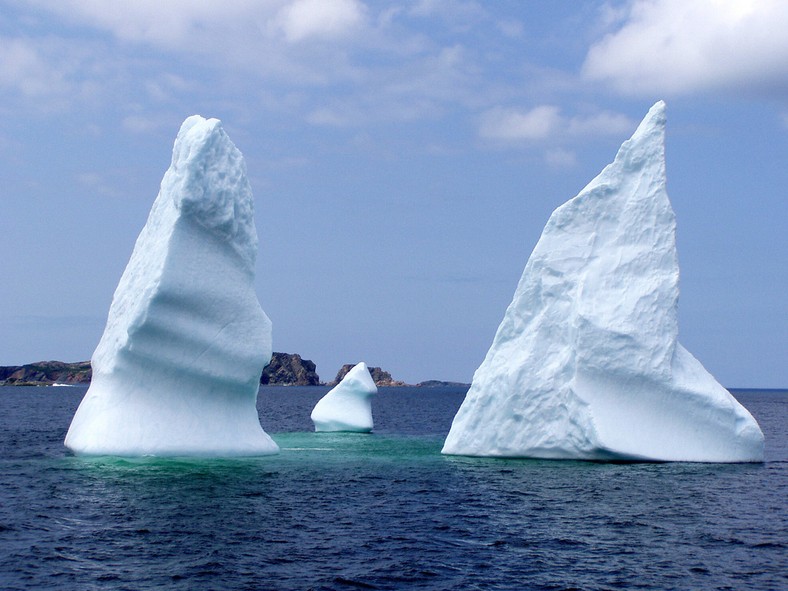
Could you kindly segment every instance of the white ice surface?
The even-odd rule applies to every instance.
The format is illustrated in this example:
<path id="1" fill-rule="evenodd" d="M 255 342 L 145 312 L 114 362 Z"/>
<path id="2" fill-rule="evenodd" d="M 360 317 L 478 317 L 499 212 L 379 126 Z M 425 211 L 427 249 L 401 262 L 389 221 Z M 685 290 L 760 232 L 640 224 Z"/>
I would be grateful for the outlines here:
<path id="1" fill-rule="evenodd" d="M 377 388 L 365 363 L 361 362 L 354 366 L 345 376 L 342 381 L 318 401 L 310 415 L 317 432 L 347 431 L 352 432 L 370 432 L 373 428 L 373 419 L 371 409 L 371 397 L 377 393 Z"/>
<path id="2" fill-rule="evenodd" d="M 271 323 L 259 304 L 253 287 L 257 240 L 253 217 L 253 200 L 243 157 L 224 131 L 219 120 L 192 116 L 184 121 L 174 145 L 172 162 L 162 181 L 161 188 L 114 295 L 103 335 L 92 357 L 93 380 L 72 421 L 64 444 L 79 455 L 237 456 L 276 453 L 279 448 L 262 429 L 255 409 L 260 376 L 271 355 Z"/>
<path id="3" fill-rule="evenodd" d="M 462 455 L 582 459 L 616 459 L 715 462 L 755 462 L 763 460 L 763 436 L 755 420 L 678 342 L 677 315 L 679 272 L 675 242 L 675 220 L 665 187 L 664 102 L 653 106 L 630 140 L 623 143 L 615 159 L 581 193 L 554 211 L 527 263 L 513 299 L 446 438 L 442 453 Z"/>

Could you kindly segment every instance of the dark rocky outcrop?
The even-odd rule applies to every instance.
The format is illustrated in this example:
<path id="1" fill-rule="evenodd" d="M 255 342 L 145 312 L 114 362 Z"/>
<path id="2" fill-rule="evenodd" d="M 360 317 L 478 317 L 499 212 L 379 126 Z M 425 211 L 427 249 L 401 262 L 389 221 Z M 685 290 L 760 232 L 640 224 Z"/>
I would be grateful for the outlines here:
<path id="1" fill-rule="evenodd" d="M 416 384 L 416 387 L 462 387 L 469 388 L 471 384 L 467 383 L 450 381 L 432 380 L 427 380 Z"/>
<path id="2" fill-rule="evenodd" d="M 8 366 L 0 367 L 0 385 L 30 385 L 35 386 L 57 384 L 89 384 L 92 374 L 90 361 L 85 361 L 73 363 L 68 363 L 57 361 L 42 361 L 21 366 Z"/>
<path id="3" fill-rule="evenodd" d="M 20 366 L 0 366 L 0 386 L 24 385 L 35 386 L 43 386 L 55 384 L 86 385 L 90 383 L 92 373 L 89 361 L 70 363 L 58 361 L 42 361 Z M 261 385 L 306 386 L 321 385 L 315 363 L 310 360 L 304 359 L 298 354 L 274 352 L 271 360 L 262 373 L 260 380 Z M 405 382 L 393 379 L 390 373 L 378 367 L 369 367 L 370 373 L 376 386 L 408 386 Z M 417 384 L 422 387 L 439 386 L 458 386 L 467 384 L 431 380 Z M 335 380 L 325 385 L 334 386 L 339 383 L 354 365 L 346 364 L 338 371 Z"/>
<path id="4" fill-rule="evenodd" d="M 401 381 L 394 380 L 389 372 L 383 370 L 379 367 L 368 367 L 369 371 L 376 386 L 380 386 L 384 387 L 391 386 L 405 386 L 408 385 Z M 337 374 L 335 380 L 327 384 L 329 386 L 336 386 L 354 366 L 356 364 L 344 364 Z"/>
<path id="5" fill-rule="evenodd" d="M 271 360 L 262 372 L 260 383 L 264 385 L 286 385 L 311 386 L 320 384 L 319 376 L 316 372 L 316 365 L 310 360 L 302 359 L 300 355 L 274 352 Z"/>
<path id="6" fill-rule="evenodd" d="M 44 361 L 18 366 L 0 366 L 0 385 L 10 386 L 15 385 L 43 386 L 55 384 L 89 384 L 92 374 L 90 361 L 68 363 L 57 361 Z M 260 382 L 267 385 L 303 385 L 308 386 L 320 384 L 319 375 L 315 372 L 316 366 L 312 361 L 302 359 L 300 355 L 274 352 L 270 363 L 263 370 Z"/>

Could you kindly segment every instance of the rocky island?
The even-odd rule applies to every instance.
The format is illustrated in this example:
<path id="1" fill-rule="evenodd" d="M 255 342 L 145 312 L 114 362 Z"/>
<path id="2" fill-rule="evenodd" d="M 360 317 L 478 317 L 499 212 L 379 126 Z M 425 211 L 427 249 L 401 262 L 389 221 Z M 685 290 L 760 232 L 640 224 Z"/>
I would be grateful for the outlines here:
<path id="1" fill-rule="evenodd" d="M 35 386 L 59 384 L 73 385 L 90 383 L 92 373 L 90 361 L 84 361 L 73 363 L 67 363 L 59 361 L 42 361 L 20 366 L 0 366 L 0 385 L 15 386 Z"/>
<path id="2" fill-rule="evenodd" d="M 389 372 L 383 370 L 379 367 L 368 367 L 369 372 L 375 385 L 379 387 L 396 386 L 407 386 L 405 382 L 394 380 Z M 334 380 L 325 385 L 332 386 L 337 386 L 355 365 L 356 364 L 345 364 L 340 368 Z"/>
<path id="3" fill-rule="evenodd" d="M 57 384 L 70 385 L 89 385 L 93 374 L 90 361 L 81 361 L 72 363 L 59 361 L 40 361 L 19 366 L 0 366 L 0 386 L 49 386 Z M 314 362 L 303 358 L 298 354 L 273 352 L 270 363 L 263 369 L 260 381 L 261 385 L 276 386 L 336 386 L 354 365 L 346 364 L 341 367 L 333 381 L 327 383 L 321 382 Z M 379 367 L 370 367 L 369 370 L 376 387 L 394 387 L 414 386 L 393 378 L 390 373 Z M 468 387 L 468 383 L 434 380 L 428 380 L 415 384 L 416 387 Z"/>
<path id="4" fill-rule="evenodd" d="M 304 359 L 298 354 L 293 354 L 274 352 L 270 363 L 265 367 L 261 376 L 260 384 L 265 385 L 306 386 L 313 386 L 320 385 L 320 380 L 316 370 L 316 366 L 314 362 Z"/>
<path id="5" fill-rule="evenodd" d="M 20 366 L 0 366 L 0 386 L 50 386 L 55 384 L 78 385 L 88 385 L 92 377 L 91 361 L 83 361 L 72 363 L 57 361 L 41 361 Z M 303 359 L 297 354 L 274 352 L 271 361 L 263 370 L 260 381 L 264 385 L 292 385 L 307 386 L 320 384 L 319 376 L 315 372 L 315 365 L 312 361 Z"/>

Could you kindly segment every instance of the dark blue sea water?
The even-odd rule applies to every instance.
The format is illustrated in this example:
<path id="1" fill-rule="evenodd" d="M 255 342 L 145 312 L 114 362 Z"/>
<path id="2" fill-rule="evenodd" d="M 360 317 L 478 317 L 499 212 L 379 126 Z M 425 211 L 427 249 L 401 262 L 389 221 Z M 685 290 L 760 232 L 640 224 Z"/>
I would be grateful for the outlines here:
<path id="1" fill-rule="evenodd" d="M 309 412 L 326 388 L 272 388 L 262 388 L 259 403 L 263 426 L 283 448 L 279 457 L 231 461 L 82 459 L 68 455 L 61 443 L 84 388 L 0 388 L 0 589 L 175 589 L 179 590 L 270 589 L 503 589 L 507 590 L 684 589 L 779 590 L 788 586 L 788 392 L 736 391 L 737 396 L 757 418 L 767 437 L 767 462 L 760 465 L 630 464 L 473 459 L 440 456 L 439 448 L 465 392 L 461 389 L 383 388 L 373 403 L 377 430 L 371 435 L 312 434 Z"/>

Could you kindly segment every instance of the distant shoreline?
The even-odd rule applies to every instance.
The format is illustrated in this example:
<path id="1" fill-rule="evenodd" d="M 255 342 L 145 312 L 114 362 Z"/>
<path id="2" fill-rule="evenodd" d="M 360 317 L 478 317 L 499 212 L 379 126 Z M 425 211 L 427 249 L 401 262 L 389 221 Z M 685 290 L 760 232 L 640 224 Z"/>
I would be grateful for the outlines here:
<path id="1" fill-rule="evenodd" d="M 73 362 L 49 361 L 41 361 L 17 366 L 0 366 L 0 386 L 30 387 L 53 386 L 85 386 L 90 384 L 92 373 L 90 361 Z M 330 382 L 321 382 L 312 361 L 303 359 L 300 355 L 274 352 L 270 363 L 264 368 L 260 381 L 261 385 L 270 386 L 332 386 L 339 382 L 352 365 L 346 364 L 339 370 L 335 379 Z M 470 387 L 470 383 L 436 380 L 428 380 L 413 385 L 393 379 L 389 373 L 378 367 L 370 367 L 370 372 L 377 387 Z"/>
<path id="2" fill-rule="evenodd" d="M 92 373 L 89 360 L 71 363 L 58 361 L 42 361 L 18 366 L 0 366 L 0 386 L 29 387 L 56 386 L 86 386 L 90 384 Z M 350 365 L 342 366 L 333 382 L 323 382 L 315 372 L 315 365 L 309 360 L 302 359 L 299 354 L 274 353 L 271 362 L 266 367 L 261 378 L 261 385 L 282 387 L 293 386 L 332 386 L 337 384 Z M 445 387 L 469 388 L 471 384 L 462 382 L 438 380 L 427 380 L 414 384 L 410 384 L 392 379 L 390 374 L 376 367 L 371 367 L 371 372 L 377 387 L 405 387 L 434 388 Z M 788 393 L 788 388 L 728 387 L 729 392 L 739 392 Z"/>

